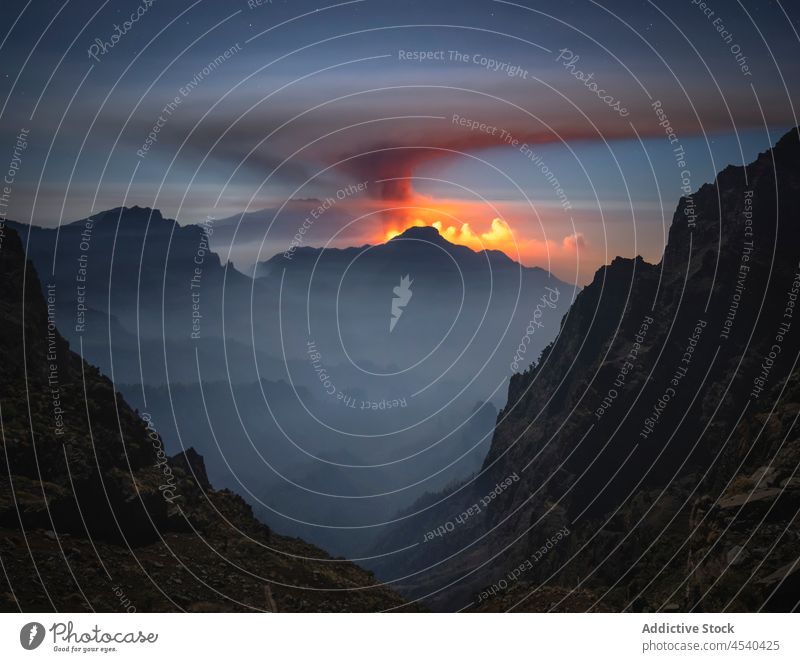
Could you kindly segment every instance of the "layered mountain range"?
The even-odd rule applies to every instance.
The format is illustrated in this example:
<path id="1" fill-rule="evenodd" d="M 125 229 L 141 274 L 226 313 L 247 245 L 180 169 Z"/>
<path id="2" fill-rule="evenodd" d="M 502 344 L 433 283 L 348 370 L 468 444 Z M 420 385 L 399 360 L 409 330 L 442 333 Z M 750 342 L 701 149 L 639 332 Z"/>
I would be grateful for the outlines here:
<path id="1" fill-rule="evenodd" d="M 240 492 L 273 529 L 312 541 L 337 554 L 358 556 L 372 545 L 384 522 L 424 493 L 473 475 L 485 457 L 497 410 L 503 404 L 509 374 L 539 353 L 554 336 L 576 290 L 542 269 L 525 267 L 496 251 L 476 251 L 448 242 L 433 228 L 412 228 L 384 244 L 341 249 L 299 246 L 255 265 L 250 278 L 223 261 L 211 247 L 228 226 L 210 221 L 182 226 L 147 207 L 116 208 L 54 229 L 9 223 L 21 236 L 28 255 L 53 295 L 55 324 L 77 352 L 111 378 L 129 403 L 150 415 L 171 454 L 192 445 L 204 456 L 212 483 Z M 394 314 L 394 291 L 407 276 L 409 301 Z M 541 309 L 534 335 L 526 332 L 537 306 Z"/>
<path id="2" fill-rule="evenodd" d="M 370 517 L 394 520 L 360 542 L 373 546 L 364 565 L 407 598 L 444 610 L 789 611 L 800 601 L 800 434 L 799 320 L 800 270 L 800 141 L 795 129 L 746 167 L 730 167 L 677 205 L 661 262 L 615 258 L 578 294 L 542 270 L 525 269 L 502 255 L 455 247 L 429 228 L 415 228 L 382 246 L 332 250 L 300 248 L 256 266 L 252 280 L 211 259 L 205 311 L 212 320 L 202 335 L 219 346 L 181 348 L 191 337 L 191 276 L 203 232 L 170 225 L 166 252 L 150 264 L 162 274 L 147 286 L 154 300 L 144 305 L 133 272 L 149 271 L 140 254 L 119 278 L 110 249 L 89 304 L 107 324 L 96 337 L 99 358 L 113 356 L 115 338 L 158 343 L 161 376 L 136 380 L 125 389 L 149 411 L 145 419 L 129 407 L 108 379 L 73 352 L 56 327 L 76 314 L 80 270 L 81 254 L 61 276 L 46 248 L 29 252 L 45 280 L 43 290 L 13 231 L 7 228 L 2 245 L 2 414 L 5 469 L 0 512 L 3 566 L 10 588 L 1 594 L 5 609 L 125 608 L 124 599 L 142 609 L 388 609 L 404 603 L 366 571 L 262 525 L 242 498 L 210 485 L 240 482 L 264 519 L 282 510 L 312 531 L 339 517 L 331 546 L 353 544 L 352 526 Z M 422 416 L 463 385 L 465 366 L 446 369 L 459 356 L 470 374 L 486 374 L 449 415 L 469 422 L 461 436 L 447 435 L 453 420 L 441 418 L 392 444 L 358 444 L 301 424 L 310 412 L 341 427 L 343 437 L 376 434 Z M 416 406 L 355 418 L 320 390 L 320 364 L 343 395 L 377 403 L 402 398 L 437 373 L 441 379 Z M 373 491 L 395 492 L 415 476 L 393 462 L 398 452 L 428 458 L 416 472 L 440 478 L 416 489 L 425 494 L 402 507 L 395 498 L 368 512 L 343 505 Z M 291 469 L 309 483 L 284 489 L 259 468 L 264 455 L 300 439 L 329 466 L 298 463 L 299 456 L 270 457 L 270 469 Z M 515 350 L 540 298 L 554 323 L 519 357 Z M 492 431 L 491 386 L 514 366 L 502 408 Z M 175 389 L 168 363 L 193 362 L 197 384 Z M 128 215 L 151 222 L 155 212 L 135 209 L 109 211 L 112 235 Z M 170 240 L 189 237 L 176 275 L 170 275 Z M 241 347 L 242 364 L 213 363 L 232 343 Z M 232 422 L 245 398 L 252 400 L 241 437 Z M 425 363 L 417 381 L 385 377 Z M 363 462 L 391 466 L 359 483 Z M 391 294 L 411 290 L 398 316 Z M 345 490 L 345 499 L 310 499 L 316 486 L 324 497 Z M 139 228 L 141 244 L 129 239 L 131 256 L 150 239 Z M 92 347 L 83 330 L 75 333 L 78 349 Z M 221 454 L 207 468 L 200 455 L 215 450 Z M 209 408 L 205 389 L 228 409 Z M 186 445 L 181 430 L 199 443 L 200 454 Z M 72 229 L 80 250 L 85 220 Z M 158 318 L 142 326 L 142 305 Z M 459 453 L 464 466 L 441 471 Z M 229 476 L 219 466 L 231 456 L 235 462 Z M 222 314 L 235 331 L 223 339 Z M 54 229 L 35 232 L 55 242 Z M 325 522 L 306 521 L 316 512 Z"/>
<path id="3" fill-rule="evenodd" d="M 371 611 L 403 607 L 404 599 L 381 585 L 370 573 L 298 539 L 277 535 L 253 516 L 252 508 L 236 493 L 211 487 L 202 457 L 192 447 L 170 456 L 154 422 L 130 408 L 108 378 L 74 352 L 55 326 L 56 288 L 42 287 L 15 231 L 4 227 L 0 249 L 0 308 L 4 322 L 0 329 L 0 421 L 2 425 L 2 470 L 0 474 L 0 557 L 4 574 L 0 586 L 0 611 L 240 611 Z"/>

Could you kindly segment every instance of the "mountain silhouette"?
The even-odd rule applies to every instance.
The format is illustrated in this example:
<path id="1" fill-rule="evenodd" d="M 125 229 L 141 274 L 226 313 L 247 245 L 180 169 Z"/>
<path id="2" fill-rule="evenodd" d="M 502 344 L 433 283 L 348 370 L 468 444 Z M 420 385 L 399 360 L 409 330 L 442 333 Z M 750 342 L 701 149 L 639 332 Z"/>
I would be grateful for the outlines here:
<path id="1" fill-rule="evenodd" d="M 277 535 L 253 517 L 252 508 L 233 492 L 211 488 L 202 457 L 190 447 L 171 457 L 165 454 L 156 419 L 145 420 L 129 407 L 107 378 L 75 354 L 53 324 L 53 290 L 42 290 L 34 267 L 26 260 L 16 231 L 6 227 L 0 251 L 0 309 L 5 323 L 0 328 L 0 415 L 2 419 L 3 470 L 0 479 L 0 553 L 7 583 L 0 591 L 0 609 L 7 611 L 124 611 L 131 604 L 140 611 L 320 611 L 339 610 L 372 611 L 403 606 L 402 598 L 376 582 L 371 574 L 298 539 Z"/>
<path id="2" fill-rule="evenodd" d="M 115 381 L 126 400 L 157 419 L 167 452 L 178 453 L 190 442 L 204 458 L 213 484 L 240 492 L 274 530 L 300 536 L 341 555 L 356 555 L 374 543 L 375 527 L 344 534 L 329 527 L 357 521 L 381 522 L 425 493 L 472 474 L 488 447 L 486 416 L 476 414 L 475 402 L 497 409 L 503 404 L 509 374 L 532 363 L 557 331 L 576 290 L 543 269 L 524 267 L 498 251 L 478 251 L 446 241 L 435 228 L 410 228 L 387 243 L 328 250 L 301 245 L 288 257 L 282 252 L 256 266 L 254 279 L 225 264 L 211 247 L 217 228 L 214 222 L 182 226 L 154 209 L 134 206 L 114 209 L 54 229 L 10 223 L 21 234 L 31 260 L 54 291 L 55 322 L 73 348 Z M 409 455 L 416 459 L 374 476 L 363 470 L 322 468 L 308 453 L 355 466 L 388 463 Z M 408 275 L 410 296 L 400 316 L 393 315 L 396 289 Z M 381 498 L 330 501 L 316 492 L 360 496 L 389 493 Z M 355 444 L 354 439 L 396 431 L 378 444 Z M 353 416 L 351 406 L 364 407 L 376 413 Z M 333 389 L 321 386 L 317 370 L 325 372 Z M 529 334 L 532 317 L 541 313 L 538 327 Z M 386 403 L 399 405 L 385 412 Z M 287 486 L 286 479 L 304 488 Z"/>
<path id="3" fill-rule="evenodd" d="M 797 368 L 800 333 L 795 304 L 800 288 L 800 229 L 795 218 L 800 199 L 800 142 L 795 128 L 747 167 L 730 167 L 677 205 L 661 263 L 619 258 L 601 269 L 576 298 L 555 341 L 546 348 L 536 365 L 513 376 L 483 469 L 476 478 L 417 504 L 443 502 L 387 536 L 377 550 L 394 548 L 399 540 L 422 540 L 425 533 L 478 502 L 512 475 L 518 476 L 479 514 L 434 544 L 417 545 L 402 563 L 374 565 L 383 578 L 413 576 L 403 585 L 406 593 L 449 609 L 586 610 L 790 610 L 797 607 L 799 542 L 786 528 L 800 509 L 800 482 L 796 479 L 800 440 L 796 427 L 800 385 Z"/>
<path id="4" fill-rule="evenodd" d="M 301 246 L 289 253 L 280 253 L 256 266 L 257 283 L 255 307 L 263 310 L 283 302 L 282 318 L 288 327 L 307 330 L 299 338 L 284 337 L 286 354 L 301 356 L 310 333 L 328 360 L 335 363 L 356 360 L 378 364 L 390 362 L 400 369 L 416 364 L 429 380 L 446 373 L 469 382 L 480 371 L 479 379 L 493 390 L 506 379 L 537 304 L 544 295 L 550 301 L 542 329 L 531 337 L 530 345 L 517 363 L 527 367 L 558 331 L 558 324 L 578 289 L 541 268 L 523 266 L 499 251 L 478 251 L 447 241 L 434 227 L 412 227 L 385 243 L 344 249 Z M 407 275 L 412 282 L 413 299 L 403 308 L 402 320 L 391 325 L 394 290 Z M 257 327 L 260 336 L 269 334 L 265 327 Z"/>

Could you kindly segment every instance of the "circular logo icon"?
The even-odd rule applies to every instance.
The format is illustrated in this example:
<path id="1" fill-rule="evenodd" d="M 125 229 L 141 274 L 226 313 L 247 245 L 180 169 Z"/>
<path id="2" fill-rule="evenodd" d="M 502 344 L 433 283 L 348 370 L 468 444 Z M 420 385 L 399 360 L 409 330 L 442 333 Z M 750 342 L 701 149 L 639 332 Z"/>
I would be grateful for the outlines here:
<path id="1" fill-rule="evenodd" d="M 22 627 L 20 634 L 20 642 L 23 648 L 27 650 L 31 650 L 35 649 L 41 644 L 44 639 L 45 634 L 45 630 L 42 624 L 35 622 L 31 622 Z"/>

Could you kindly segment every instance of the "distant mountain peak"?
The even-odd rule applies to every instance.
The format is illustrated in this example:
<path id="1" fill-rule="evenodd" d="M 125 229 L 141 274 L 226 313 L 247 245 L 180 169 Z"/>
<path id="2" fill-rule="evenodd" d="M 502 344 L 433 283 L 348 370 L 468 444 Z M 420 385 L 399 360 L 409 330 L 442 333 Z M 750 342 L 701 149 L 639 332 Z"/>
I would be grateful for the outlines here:
<path id="1" fill-rule="evenodd" d="M 165 220 L 159 209 L 135 205 L 130 207 L 118 207 L 93 214 L 87 219 L 81 219 L 73 223 L 83 225 L 90 219 L 96 222 L 115 222 L 118 220 L 125 224 L 150 222 L 157 224 Z"/>
<path id="2" fill-rule="evenodd" d="M 397 240 L 415 240 L 428 243 L 452 251 L 458 251 L 464 253 L 487 256 L 491 259 L 509 263 L 516 263 L 516 261 L 500 249 L 484 248 L 481 250 L 476 250 L 465 244 L 451 241 L 441 234 L 438 228 L 431 226 L 411 226 L 398 235 L 389 240 L 385 245 L 391 245 Z"/>
<path id="3" fill-rule="evenodd" d="M 408 228 L 400 234 L 390 240 L 393 241 L 400 239 L 405 240 L 417 240 L 440 244 L 446 243 L 450 243 L 442 237 L 438 229 L 431 226 L 413 226 Z"/>

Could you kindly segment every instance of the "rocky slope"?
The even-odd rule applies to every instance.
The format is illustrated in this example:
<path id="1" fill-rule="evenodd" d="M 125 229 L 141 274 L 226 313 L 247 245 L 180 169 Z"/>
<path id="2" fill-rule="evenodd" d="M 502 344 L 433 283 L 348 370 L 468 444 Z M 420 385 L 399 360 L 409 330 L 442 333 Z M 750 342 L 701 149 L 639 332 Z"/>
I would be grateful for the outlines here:
<path id="1" fill-rule="evenodd" d="M 428 500 L 430 507 L 387 540 L 380 549 L 387 550 L 404 541 L 419 540 L 401 569 L 375 565 L 381 577 L 405 577 L 402 590 L 444 608 L 547 610 L 792 610 L 800 599 L 800 532 L 798 528 L 800 439 L 796 425 L 800 404 L 797 361 L 800 344 L 800 313 L 795 307 L 800 289 L 800 143 L 795 129 L 746 167 L 729 167 L 677 206 L 661 263 L 618 258 L 598 272 L 564 318 L 559 336 L 528 371 L 514 376 L 480 477 Z M 446 526 L 476 503 L 481 513 Z M 423 536 L 443 525 L 445 530 L 428 542 Z"/>
<path id="2" fill-rule="evenodd" d="M 232 492 L 210 487 L 202 458 L 190 448 L 176 457 L 166 457 L 155 422 L 143 420 L 115 391 L 111 382 L 74 352 L 55 327 L 53 308 L 60 293 L 46 284 L 43 289 L 31 264 L 26 262 L 19 237 L 9 228 L 3 228 L 0 261 L 0 417 L 2 424 L 2 468 L 0 472 L 0 611 L 98 610 L 188 610 L 373 611 L 403 607 L 404 600 L 375 580 L 372 574 L 297 539 L 277 536 L 254 518 L 250 506 Z"/>

